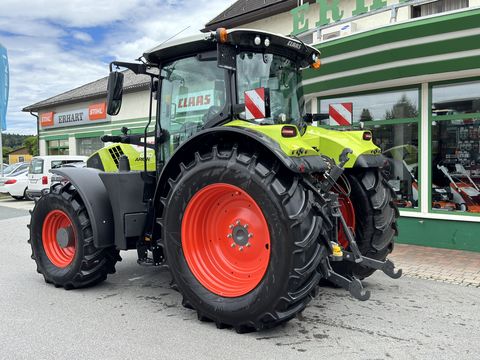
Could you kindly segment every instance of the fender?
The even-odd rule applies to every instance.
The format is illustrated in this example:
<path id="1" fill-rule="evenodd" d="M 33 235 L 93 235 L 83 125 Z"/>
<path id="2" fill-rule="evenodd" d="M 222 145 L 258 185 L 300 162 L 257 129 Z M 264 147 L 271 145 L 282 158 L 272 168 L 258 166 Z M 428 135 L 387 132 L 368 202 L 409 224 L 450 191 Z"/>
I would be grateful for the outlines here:
<path id="1" fill-rule="evenodd" d="M 75 187 L 84 203 L 90 219 L 92 227 L 94 246 L 97 248 L 109 247 L 114 245 L 114 221 L 109 197 L 106 189 L 99 175 L 101 171 L 97 169 L 89 168 L 60 168 L 58 169 L 52 169 L 51 172 L 68 179 Z"/>
<path id="2" fill-rule="evenodd" d="M 373 143 L 370 130 L 345 130 L 341 131 L 328 129 L 320 127 L 308 126 L 306 132 L 303 137 L 304 141 L 317 148 L 319 152 L 337 161 L 339 155 L 345 148 L 349 148 L 353 151 L 349 156 L 349 160 L 345 165 L 345 169 L 352 168 L 381 167 L 385 165 L 385 157 L 381 155 L 381 149 Z M 366 133 L 370 133 L 370 139 L 364 139 L 363 136 Z"/>
<path id="3" fill-rule="evenodd" d="M 206 148 L 207 144 L 235 143 L 243 145 L 248 149 L 254 148 L 258 151 L 266 152 L 271 154 L 287 168 L 295 173 L 302 173 L 323 172 L 328 168 L 329 164 L 325 161 L 323 157 L 318 155 L 312 156 L 290 157 L 285 154 L 277 142 L 264 134 L 251 129 L 223 126 L 225 127 L 216 127 L 201 131 L 189 139 L 178 148 L 167 163 L 162 170 L 157 183 L 157 188 L 155 192 L 155 200 L 161 195 L 163 186 L 167 183 L 169 177 L 175 177 L 179 170 L 179 164 L 182 162 L 188 162 L 192 160 L 195 152 Z"/>

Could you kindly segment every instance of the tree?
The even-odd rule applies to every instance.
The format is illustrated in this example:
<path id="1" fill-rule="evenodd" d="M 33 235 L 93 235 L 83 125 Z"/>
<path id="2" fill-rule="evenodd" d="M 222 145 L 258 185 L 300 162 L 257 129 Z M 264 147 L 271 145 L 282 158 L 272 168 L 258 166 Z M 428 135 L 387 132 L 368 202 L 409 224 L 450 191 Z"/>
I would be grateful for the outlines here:
<path id="1" fill-rule="evenodd" d="M 2 147 L 3 151 L 3 161 L 4 163 L 8 163 L 8 155 L 5 155 L 8 153 L 12 151 L 13 150 L 12 148 L 7 146 L 4 146 Z"/>
<path id="2" fill-rule="evenodd" d="M 406 94 L 403 94 L 396 104 L 394 104 L 391 110 L 387 110 L 385 114 L 385 119 L 394 119 L 409 118 L 413 118 L 418 116 L 418 110 L 416 106 L 407 98 Z"/>
<path id="3" fill-rule="evenodd" d="M 365 121 L 369 121 L 373 120 L 373 118 L 368 108 L 363 108 L 360 117 L 360 121 L 365 122 Z"/>
<path id="4" fill-rule="evenodd" d="M 24 139 L 23 144 L 27 149 L 30 155 L 34 156 L 38 156 L 39 154 L 38 145 L 38 141 L 37 136 L 31 136 Z"/>

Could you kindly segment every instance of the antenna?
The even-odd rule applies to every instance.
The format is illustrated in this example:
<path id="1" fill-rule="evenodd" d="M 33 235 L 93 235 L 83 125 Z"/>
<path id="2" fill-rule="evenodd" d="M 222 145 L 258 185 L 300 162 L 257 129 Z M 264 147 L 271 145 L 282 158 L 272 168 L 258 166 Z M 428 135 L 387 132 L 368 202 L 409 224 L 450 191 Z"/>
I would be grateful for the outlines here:
<path id="1" fill-rule="evenodd" d="M 167 42 L 168 41 L 174 38 L 189 28 L 190 28 L 190 25 L 189 25 L 169 38 L 165 40 L 157 46 L 160 46 Z M 136 59 L 136 60 L 141 62 L 145 64 L 145 61 L 141 58 L 143 58 L 143 55 Z"/>
<path id="2" fill-rule="evenodd" d="M 159 46 L 163 45 L 165 43 L 170 40 L 174 38 L 186 30 L 191 27 L 190 25 L 186 27 L 169 38 L 162 42 Z"/>

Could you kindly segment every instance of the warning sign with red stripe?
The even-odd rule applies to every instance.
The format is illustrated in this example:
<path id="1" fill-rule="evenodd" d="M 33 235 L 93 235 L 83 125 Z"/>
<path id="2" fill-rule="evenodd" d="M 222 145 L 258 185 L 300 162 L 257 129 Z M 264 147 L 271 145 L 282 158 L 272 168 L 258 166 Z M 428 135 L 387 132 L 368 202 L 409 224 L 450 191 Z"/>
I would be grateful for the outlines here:
<path id="1" fill-rule="evenodd" d="M 248 90 L 244 92 L 245 102 L 245 112 L 247 120 L 258 119 L 262 119 L 270 117 L 269 94 L 269 88 L 257 88 L 252 90 Z"/>
<path id="2" fill-rule="evenodd" d="M 352 124 L 353 118 L 353 105 L 351 102 L 347 103 L 329 104 L 329 125 L 333 125 L 348 126 Z"/>

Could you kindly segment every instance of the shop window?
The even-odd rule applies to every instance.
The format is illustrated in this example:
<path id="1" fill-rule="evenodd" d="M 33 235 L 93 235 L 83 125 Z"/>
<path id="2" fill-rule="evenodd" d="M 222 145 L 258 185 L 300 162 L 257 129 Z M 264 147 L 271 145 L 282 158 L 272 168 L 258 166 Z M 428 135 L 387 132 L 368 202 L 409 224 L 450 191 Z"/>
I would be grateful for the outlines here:
<path id="1" fill-rule="evenodd" d="M 89 138 L 81 138 L 77 139 L 77 149 L 78 155 L 89 156 L 99 149 L 103 148 L 104 144 L 100 139 L 100 137 L 91 137 Z"/>
<path id="2" fill-rule="evenodd" d="M 389 161 L 387 172 L 389 184 L 394 188 L 396 195 L 395 203 L 401 208 L 418 208 L 419 196 L 418 146 L 419 122 L 419 89 L 406 89 L 392 91 L 380 92 L 326 99 L 320 99 L 319 106 L 320 112 L 323 118 L 322 124 L 328 126 L 336 126 L 336 122 L 332 119 L 336 116 L 332 112 L 332 108 L 337 108 L 339 104 L 352 104 L 345 107 L 352 114 L 353 128 L 359 128 L 360 122 L 363 123 L 364 128 L 372 130 L 374 143 L 378 146 Z M 343 113 L 344 117 L 348 119 L 348 111 Z"/>
<path id="3" fill-rule="evenodd" d="M 48 155 L 69 155 L 69 147 L 68 140 L 66 139 L 64 140 L 52 140 L 47 142 Z"/>
<path id="4" fill-rule="evenodd" d="M 432 206 L 433 210 L 476 213 L 480 213 L 480 81 L 433 86 L 432 91 L 431 133 L 432 143 L 431 194 Z"/>
<path id="5" fill-rule="evenodd" d="M 440 0 L 438 1 L 434 1 L 424 4 L 416 6 L 412 6 L 412 18 L 416 18 L 431 15 L 460 9 L 469 7 L 469 0 Z"/>
<path id="6" fill-rule="evenodd" d="M 25 157 L 23 156 L 19 156 L 18 158 L 18 162 L 24 162 L 25 161 Z"/>
<path id="7" fill-rule="evenodd" d="M 373 121 L 397 119 L 417 119 L 419 115 L 419 93 L 417 89 L 406 89 L 408 90 L 380 92 L 329 99 L 320 101 L 320 112 L 325 115 L 325 120 L 324 124 L 328 124 L 330 105 L 344 103 L 352 103 L 353 123 Z"/>

